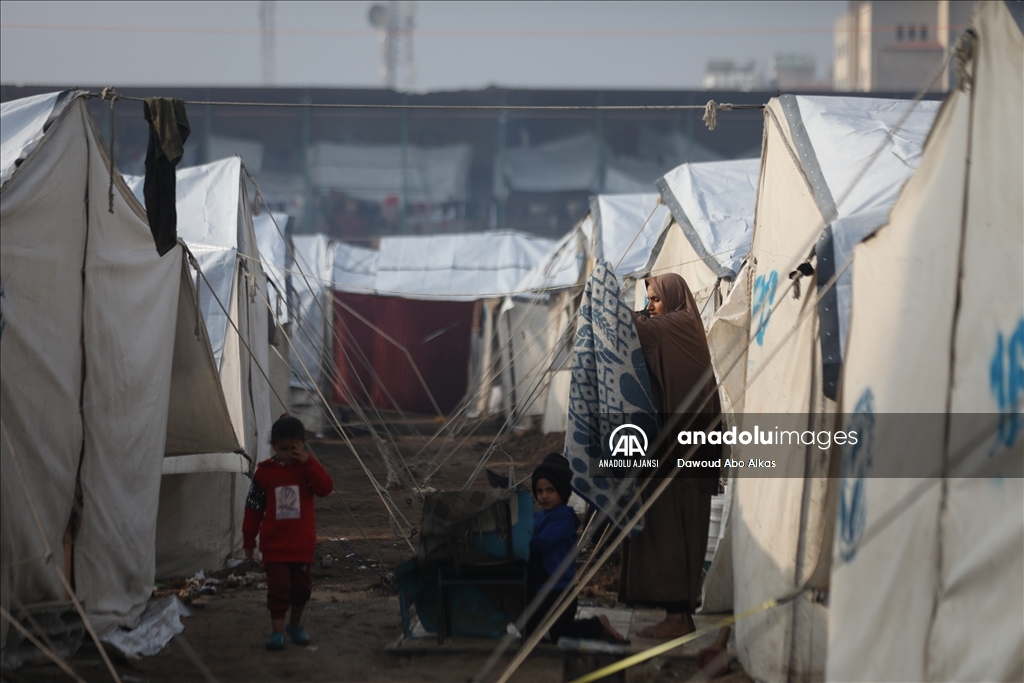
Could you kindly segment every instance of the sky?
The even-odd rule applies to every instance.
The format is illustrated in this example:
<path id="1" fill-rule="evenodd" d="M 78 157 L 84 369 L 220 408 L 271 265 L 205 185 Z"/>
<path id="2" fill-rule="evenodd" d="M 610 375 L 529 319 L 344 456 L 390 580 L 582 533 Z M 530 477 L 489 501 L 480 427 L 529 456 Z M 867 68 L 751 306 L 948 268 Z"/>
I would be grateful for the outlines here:
<path id="1" fill-rule="evenodd" d="M 754 59 L 766 74 L 771 57 L 778 53 L 814 54 L 820 79 L 825 79 L 832 59 L 832 27 L 847 5 L 842 1 L 752 2 L 427 2 L 415 2 L 414 91 L 473 89 L 486 87 L 683 89 L 699 87 L 708 59 L 732 59 L 741 64 Z M 10 85 L 115 85 L 253 86 L 265 84 L 259 2 L 4 2 L 0 2 L 0 82 Z M 273 86 L 381 87 L 382 40 L 366 19 L 372 2 L 276 2 L 276 51 Z"/>

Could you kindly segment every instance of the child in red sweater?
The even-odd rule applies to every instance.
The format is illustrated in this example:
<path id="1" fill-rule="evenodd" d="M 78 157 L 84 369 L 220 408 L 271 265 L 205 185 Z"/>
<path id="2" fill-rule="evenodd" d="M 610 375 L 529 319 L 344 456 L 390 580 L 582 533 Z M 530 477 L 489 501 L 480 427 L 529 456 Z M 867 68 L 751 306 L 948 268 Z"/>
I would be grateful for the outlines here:
<path id="1" fill-rule="evenodd" d="M 306 447 L 305 427 L 300 420 L 285 414 L 274 423 L 271 432 L 271 443 L 274 453 L 273 457 L 258 464 L 247 496 L 243 526 L 243 545 L 247 559 L 253 558 L 257 535 L 267 577 L 267 602 L 272 622 L 272 633 L 265 644 L 267 650 L 283 650 L 286 631 L 295 644 L 304 646 L 310 644 L 310 637 L 301 624 L 302 613 L 311 593 L 311 566 L 316 546 L 314 495 L 323 497 L 333 492 L 332 478 Z M 291 609 L 289 624 L 285 627 L 285 615 L 290 605 Z"/>

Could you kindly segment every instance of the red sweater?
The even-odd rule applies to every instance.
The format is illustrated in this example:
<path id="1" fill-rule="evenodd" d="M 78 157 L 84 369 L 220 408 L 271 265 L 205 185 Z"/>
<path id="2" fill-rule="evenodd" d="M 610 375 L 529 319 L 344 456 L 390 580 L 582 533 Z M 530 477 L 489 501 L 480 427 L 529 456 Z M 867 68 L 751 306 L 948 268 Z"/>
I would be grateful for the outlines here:
<path id="1" fill-rule="evenodd" d="M 314 495 L 324 497 L 333 491 L 333 481 L 321 464 L 311 454 L 306 463 L 287 465 L 273 458 L 260 462 L 257 466 L 246 502 L 243 526 L 243 548 L 256 548 L 256 535 L 260 538 L 259 546 L 264 562 L 275 562 L 309 564 L 313 562 L 316 545 L 316 530 L 314 506 Z"/>

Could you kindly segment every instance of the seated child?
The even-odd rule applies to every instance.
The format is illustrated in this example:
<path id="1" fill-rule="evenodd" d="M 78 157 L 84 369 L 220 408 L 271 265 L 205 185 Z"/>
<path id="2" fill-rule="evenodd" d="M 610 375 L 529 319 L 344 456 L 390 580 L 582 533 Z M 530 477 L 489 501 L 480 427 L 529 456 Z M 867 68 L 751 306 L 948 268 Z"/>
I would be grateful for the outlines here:
<path id="1" fill-rule="evenodd" d="M 314 495 L 323 497 L 333 492 L 332 478 L 306 447 L 305 427 L 300 420 L 285 414 L 273 424 L 270 436 L 274 457 L 258 463 L 246 501 L 243 525 L 243 546 L 247 558 L 253 559 L 257 533 L 267 579 L 267 604 L 271 614 L 272 632 L 266 643 L 267 650 L 284 650 L 286 631 L 296 645 L 308 645 L 311 639 L 301 623 L 303 610 L 311 595 L 311 567 L 316 547 L 316 526 L 314 508 Z M 284 621 L 289 605 L 291 609 L 290 622 L 286 628 Z"/>
<path id="2" fill-rule="evenodd" d="M 567 504 L 571 491 L 571 471 L 567 460 L 560 454 L 548 454 L 532 475 L 533 494 L 541 509 L 534 517 L 534 529 L 531 537 L 528 581 L 531 597 L 535 596 L 563 560 L 576 547 L 579 518 Z M 575 620 L 578 602 L 575 597 L 567 608 L 549 630 L 550 637 L 556 644 L 560 637 L 617 641 L 623 640 L 604 615 L 587 619 Z M 527 635 L 536 629 L 553 604 L 557 602 L 562 591 L 575 577 L 575 563 L 571 564 L 553 585 L 541 604 L 526 624 L 525 631 Z"/>

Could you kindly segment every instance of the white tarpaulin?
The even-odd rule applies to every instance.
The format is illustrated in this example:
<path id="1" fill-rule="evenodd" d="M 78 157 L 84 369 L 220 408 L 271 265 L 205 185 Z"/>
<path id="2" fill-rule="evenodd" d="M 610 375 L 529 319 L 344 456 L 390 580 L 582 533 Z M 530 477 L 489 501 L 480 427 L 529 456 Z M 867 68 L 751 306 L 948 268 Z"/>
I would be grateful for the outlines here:
<path id="1" fill-rule="evenodd" d="M 377 268 L 378 250 L 356 246 L 345 243 L 338 243 L 334 255 L 333 273 L 331 287 L 336 290 L 360 294 L 373 293 Z"/>
<path id="2" fill-rule="evenodd" d="M 599 195 L 592 199 L 591 205 L 595 226 L 595 241 L 594 256 L 595 262 L 609 262 L 619 277 L 635 272 L 646 265 L 664 226 L 665 219 L 669 214 L 669 209 L 661 202 L 658 193 L 646 194 Z"/>
<path id="3" fill-rule="evenodd" d="M 28 156 L 45 134 L 47 122 L 61 113 L 63 108 L 73 95 L 73 91 L 64 91 L 29 97 L 0 104 L 0 115 L 3 121 L 3 128 L 0 134 L 0 185 L 5 184 L 17 169 L 20 162 Z"/>
<path id="4" fill-rule="evenodd" d="M 760 169 L 760 159 L 688 164 L 678 167 L 657 182 L 663 200 L 671 212 L 671 220 L 661 233 L 644 267 L 631 275 L 637 281 L 647 276 L 674 272 L 684 278 L 691 290 L 707 327 L 726 290 L 720 292 L 721 280 L 733 281 L 751 245 L 757 182 Z M 635 308 L 647 306 L 645 287 L 639 286 L 635 294 Z"/>
<path id="5" fill-rule="evenodd" d="M 253 217 L 253 226 L 267 279 L 273 284 L 273 290 L 270 294 L 276 320 L 280 325 L 289 321 L 287 306 L 287 270 L 289 266 L 289 255 L 284 235 L 289 218 L 286 213 L 262 213 Z"/>
<path id="6" fill-rule="evenodd" d="M 0 591 L 5 608 L 15 596 L 23 604 L 66 599 L 55 570 L 65 563 L 63 538 L 74 504 L 77 473 L 82 495 L 81 525 L 72 545 L 75 590 L 98 629 L 114 624 L 133 626 L 152 591 L 155 569 L 154 545 L 161 466 L 165 451 L 183 254 L 179 247 L 159 257 L 143 211 L 118 174 L 114 176 L 113 214 L 108 211 L 109 162 L 82 99 L 73 96 L 7 181 L 0 196 L 3 304 L 0 328 L 0 384 L 3 426 L 0 512 Z M 18 138 L 3 116 L 4 139 Z M 46 558 L 40 530 L 53 556 Z M 33 128 L 40 117 L 26 117 Z"/>
<path id="7" fill-rule="evenodd" d="M 917 166 L 923 144 L 939 106 L 938 102 L 920 102 L 909 112 L 906 102 L 877 99 L 796 97 L 789 100 L 780 97 L 806 175 L 813 189 L 815 202 L 829 223 L 817 244 L 818 284 L 825 284 L 852 256 L 852 246 L 884 223 L 901 188 Z M 848 270 L 840 275 L 833 289 L 826 293 L 819 304 L 825 392 L 827 398 L 836 399 L 850 309 L 849 295 L 852 272 Z"/>
<path id="8" fill-rule="evenodd" d="M 425 147 L 390 145 L 344 145 L 320 141 L 310 148 L 310 176 L 314 187 L 339 191 L 356 198 L 371 201 L 402 197 L 403 187 L 407 202 L 435 204 L 466 201 L 468 197 L 468 179 L 473 149 L 467 144 L 438 147 Z"/>
<path id="9" fill-rule="evenodd" d="M 656 183 L 667 206 L 697 255 L 716 276 L 734 279 L 751 246 L 757 185 L 761 164 L 760 158 L 742 160 L 685 164 L 671 171 Z"/>
<path id="10" fill-rule="evenodd" d="M 493 297 L 510 292 L 553 246 L 554 241 L 511 231 L 477 233 L 387 237 L 381 238 L 374 284 L 375 293 L 412 299 L 467 301 Z"/>
<path id="11" fill-rule="evenodd" d="M 957 68 L 968 77 L 944 102 L 914 177 L 906 185 L 885 227 L 856 247 L 852 317 L 842 399 L 862 417 L 878 417 L 870 448 L 844 453 L 844 508 L 862 512 L 839 515 L 831 584 L 828 679 L 888 681 L 1022 680 L 1024 673 L 1024 482 L 1019 471 L 1024 447 L 1024 286 L 1024 155 L 1024 38 L 1004 2 L 979 3 L 972 26 L 976 39 L 966 43 L 967 62 Z M 893 413 L 943 413 L 950 427 L 912 435 L 890 418 Z M 875 473 L 905 463 L 908 449 L 924 454 L 933 471 L 904 472 L 905 479 L 881 478 Z"/>
<path id="12" fill-rule="evenodd" d="M 151 600 L 135 627 L 131 629 L 112 627 L 99 636 L 102 641 L 113 646 L 130 659 L 156 655 L 168 644 L 173 637 L 184 631 L 184 625 L 181 621 L 181 617 L 191 617 L 192 613 L 177 596 L 173 595 L 159 600 Z"/>

